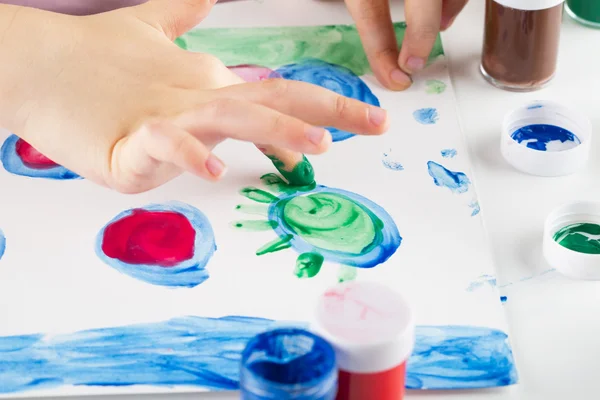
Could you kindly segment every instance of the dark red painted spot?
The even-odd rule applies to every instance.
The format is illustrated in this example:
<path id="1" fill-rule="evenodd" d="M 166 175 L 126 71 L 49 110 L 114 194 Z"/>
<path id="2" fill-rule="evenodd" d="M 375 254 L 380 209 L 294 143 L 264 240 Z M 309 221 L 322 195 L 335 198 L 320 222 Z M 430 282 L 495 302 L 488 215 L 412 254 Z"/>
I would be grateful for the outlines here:
<path id="1" fill-rule="evenodd" d="M 15 145 L 15 149 L 17 154 L 22 161 L 24 165 L 30 168 L 35 169 L 47 169 L 52 168 L 58 166 L 58 165 L 48 158 L 39 152 L 28 143 L 20 138 Z"/>
<path id="2" fill-rule="evenodd" d="M 105 229 L 103 235 L 102 250 L 106 256 L 117 259 L 125 263 L 138 265 L 142 264 L 166 267 L 172 267 L 193 257 L 196 232 L 188 219 L 180 213 L 169 211 L 150 211 L 142 209 L 135 209 L 132 214 L 110 224 Z"/>

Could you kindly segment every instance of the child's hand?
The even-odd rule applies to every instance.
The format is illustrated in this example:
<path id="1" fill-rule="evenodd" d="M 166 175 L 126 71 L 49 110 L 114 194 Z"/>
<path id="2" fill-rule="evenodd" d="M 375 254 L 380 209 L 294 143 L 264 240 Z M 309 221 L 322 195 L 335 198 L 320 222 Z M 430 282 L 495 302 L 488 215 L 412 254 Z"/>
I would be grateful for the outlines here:
<path id="1" fill-rule="evenodd" d="M 224 164 L 210 152 L 227 137 L 251 142 L 284 160 L 300 153 L 317 154 L 327 151 L 332 137 L 319 126 L 330 126 L 360 134 L 381 134 L 387 129 L 387 115 L 383 110 L 338 95 L 323 88 L 299 82 L 274 80 L 257 83 L 244 83 L 211 55 L 185 52 L 171 41 L 194 26 L 209 12 L 214 0 L 153 0 L 142 5 L 87 17 L 75 17 L 9 6 L 0 6 L 0 113 L 0 123 L 21 137 L 52 160 L 93 181 L 123 192 L 136 193 L 154 188 L 187 171 L 210 180 L 217 180 L 224 171 Z M 3 24 L 10 27 L 2 34 Z"/>

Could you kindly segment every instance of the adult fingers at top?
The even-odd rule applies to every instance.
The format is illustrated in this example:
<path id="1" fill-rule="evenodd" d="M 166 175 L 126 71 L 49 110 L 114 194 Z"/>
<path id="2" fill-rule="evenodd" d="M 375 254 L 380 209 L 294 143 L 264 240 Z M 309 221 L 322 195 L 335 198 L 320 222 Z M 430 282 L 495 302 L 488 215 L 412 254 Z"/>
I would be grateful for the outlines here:
<path id="1" fill-rule="evenodd" d="M 462 11 L 466 4 L 467 4 L 468 0 L 444 0 L 443 3 L 442 9 L 441 30 L 443 31 L 447 29 L 452 25 L 458 14 Z"/>
<path id="2" fill-rule="evenodd" d="M 412 74 L 421 70 L 424 68 L 440 31 L 441 20 L 442 16 L 442 0 L 405 0 L 405 9 L 407 28 L 400 53 L 399 62 L 401 68 L 408 73 Z"/>
<path id="3" fill-rule="evenodd" d="M 389 124 L 387 112 L 383 109 L 348 97 L 342 96 L 330 90 L 314 85 L 302 82 L 282 79 L 273 79 L 260 82 L 229 86 L 216 91 L 216 97 L 221 98 L 228 98 L 253 102 L 273 109 L 317 126 L 330 126 L 353 133 L 365 135 L 376 135 L 384 133 L 388 128 Z"/>
<path id="4" fill-rule="evenodd" d="M 412 84 L 411 78 L 398 67 L 398 44 L 395 35 L 391 18 L 389 0 L 345 0 L 350 13 L 356 24 L 366 54 L 372 69 L 375 75 L 382 85 L 393 90 L 404 90 Z"/>

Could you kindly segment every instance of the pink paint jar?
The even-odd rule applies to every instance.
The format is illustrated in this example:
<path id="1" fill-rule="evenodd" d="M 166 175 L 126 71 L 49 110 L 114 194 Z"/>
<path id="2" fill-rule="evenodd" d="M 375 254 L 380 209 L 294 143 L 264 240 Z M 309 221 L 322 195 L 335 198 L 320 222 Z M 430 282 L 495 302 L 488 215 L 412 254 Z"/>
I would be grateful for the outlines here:
<path id="1" fill-rule="evenodd" d="M 312 329 L 328 341 L 335 350 L 339 374 L 337 400 L 402 400 L 405 392 L 406 364 L 414 348 L 415 336 L 415 322 L 412 310 L 405 298 L 398 293 L 383 285 L 372 282 L 351 282 L 340 284 L 327 290 L 318 300 L 316 316 Z"/>

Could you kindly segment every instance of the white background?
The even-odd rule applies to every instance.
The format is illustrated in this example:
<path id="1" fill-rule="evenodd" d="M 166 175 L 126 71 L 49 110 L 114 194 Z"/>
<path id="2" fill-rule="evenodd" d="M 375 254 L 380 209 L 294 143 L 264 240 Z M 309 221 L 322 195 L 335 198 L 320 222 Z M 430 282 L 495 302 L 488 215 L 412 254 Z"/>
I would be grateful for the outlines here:
<path id="1" fill-rule="evenodd" d="M 600 32 L 581 27 L 565 18 L 558 76 L 547 90 L 530 94 L 513 94 L 494 89 L 482 80 L 478 72 L 483 24 L 483 0 L 473 0 L 443 39 L 458 100 L 462 126 L 468 138 L 482 212 L 492 244 L 494 258 L 501 282 L 513 282 L 546 269 L 540 258 L 541 235 L 544 218 L 554 207 L 565 201 L 600 198 L 598 179 L 599 163 L 598 159 L 599 145 L 594 143 L 590 162 L 585 170 L 572 177 L 553 179 L 534 178 L 515 172 L 503 161 L 499 152 L 500 126 L 503 115 L 513 107 L 527 100 L 545 98 L 560 100 L 587 113 L 592 119 L 596 130 L 600 121 L 600 81 L 598 77 Z M 600 391 L 597 382 L 600 365 L 600 345 L 596 345 L 600 334 L 600 292 L 596 283 L 568 281 L 555 274 L 548 274 L 541 278 L 515 284 L 503 290 L 508 297 L 506 305 L 512 340 L 520 374 L 520 384 L 512 389 L 456 393 L 409 393 L 408 399 L 533 399 L 596 399 Z M 262 5 L 251 1 L 218 5 L 206 21 L 205 26 L 231 25 L 235 21 L 241 26 L 266 26 L 270 25 L 351 23 L 342 3 L 336 1 L 316 2 L 305 0 L 265 0 Z M 236 395 L 207 394 L 200 397 L 208 399 L 235 399 Z M 394 4 L 394 15 L 397 20 L 403 19 L 400 4 Z M 114 215 L 101 215 L 98 219 L 105 222 Z M 169 396 L 152 396 L 151 399 L 163 399 Z"/>

